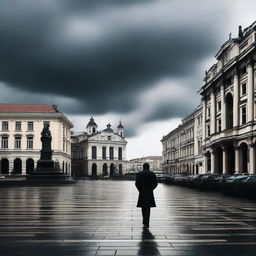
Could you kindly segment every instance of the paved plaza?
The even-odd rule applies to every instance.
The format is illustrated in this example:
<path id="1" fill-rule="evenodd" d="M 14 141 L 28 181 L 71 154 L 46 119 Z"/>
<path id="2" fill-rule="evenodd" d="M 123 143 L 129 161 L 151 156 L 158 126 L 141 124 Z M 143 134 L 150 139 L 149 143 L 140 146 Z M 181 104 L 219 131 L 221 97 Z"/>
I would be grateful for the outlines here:
<path id="1" fill-rule="evenodd" d="M 204 256 L 211 255 L 256 255 L 256 203 L 248 200 L 229 197 L 216 193 L 206 193 L 187 188 L 160 184 L 155 191 L 157 207 L 152 210 L 150 230 L 143 229 L 141 222 L 141 212 L 136 206 L 138 194 L 132 181 L 79 181 L 75 186 L 27 187 L 0 187 L 0 256 L 40 256 L 113 255 L 200 255 Z"/>

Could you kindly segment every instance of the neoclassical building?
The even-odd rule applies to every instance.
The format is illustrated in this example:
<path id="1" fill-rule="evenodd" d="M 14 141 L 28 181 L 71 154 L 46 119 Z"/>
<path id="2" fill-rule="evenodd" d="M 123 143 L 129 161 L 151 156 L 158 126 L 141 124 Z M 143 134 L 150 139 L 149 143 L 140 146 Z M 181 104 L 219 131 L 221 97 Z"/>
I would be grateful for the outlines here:
<path id="1" fill-rule="evenodd" d="M 194 174 L 198 173 L 198 169 L 195 165 L 195 151 L 194 153 L 195 148 L 195 144 L 194 140 L 195 136 L 194 112 L 192 114 L 182 120 L 182 124 L 161 139 L 163 150 L 163 171 L 166 173 L 176 174 L 179 173 Z"/>
<path id="2" fill-rule="evenodd" d="M 163 151 L 163 168 L 170 173 L 178 173 L 182 172 L 191 173 L 189 166 L 196 165 L 196 173 L 215 173 L 224 174 L 243 173 L 256 174 L 256 117 L 255 100 L 256 78 L 255 66 L 256 54 L 256 22 L 243 30 L 240 25 L 237 38 L 230 37 L 221 47 L 216 56 L 216 62 L 205 74 L 204 83 L 199 92 L 202 97 L 201 105 L 190 116 L 183 120 L 182 125 L 172 131 L 162 139 Z M 194 128 L 194 152 L 191 156 L 182 154 L 182 132 L 191 123 Z M 185 145 L 189 145 L 189 137 L 185 137 Z M 190 161 L 185 169 L 186 164 L 184 161 Z"/>
<path id="3" fill-rule="evenodd" d="M 53 156 L 52 156 L 56 166 L 63 170 L 66 174 L 70 174 L 71 168 L 71 147 L 70 130 L 73 126 L 66 116 L 58 111 L 56 104 L 52 106 L 39 104 L 0 104 L 0 170 L 3 175 L 8 175 L 12 174 L 17 175 L 25 175 L 35 170 L 37 161 L 40 159 L 41 141 L 41 133 L 45 122 L 49 123 L 52 136 L 52 144 Z"/>
<path id="4" fill-rule="evenodd" d="M 74 175 L 78 177 L 83 176 L 108 176 L 121 175 L 125 173 L 127 169 L 126 152 L 126 148 L 127 142 L 124 136 L 124 128 L 121 122 L 120 122 L 115 131 L 112 129 L 110 124 L 108 124 L 106 129 L 99 131 L 98 127 L 93 118 L 92 117 L 86 127 L 85 132 L 71 135 L 72 141 L 72 171 Z"/>
<path id="5" fill-rule="evenodd" d="M 230 37 L 228 41 L 224 43 L 216 55 L 217 62 L 207 71 L 204 80 L 205 82 L 199 93 L 202 95 L 204 131 L 205 139 L 204 146 L 205 172 L 230 174 L 237 173 L 248 173 L 252 174 L 256 172 L 255 161 L 256 126 L 255 119 L 255 67 L 256 51 L 255 47 L 256 43 L 256 22 L 243 30 L 239 25 L 239 30 L 238 37 L 234 38 Z"/>

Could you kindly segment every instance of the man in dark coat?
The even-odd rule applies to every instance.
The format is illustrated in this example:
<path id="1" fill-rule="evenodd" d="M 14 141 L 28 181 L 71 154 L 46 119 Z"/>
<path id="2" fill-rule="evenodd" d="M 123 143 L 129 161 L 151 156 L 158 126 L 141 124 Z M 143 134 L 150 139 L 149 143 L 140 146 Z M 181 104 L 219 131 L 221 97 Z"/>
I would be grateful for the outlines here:
<path id="1" fill-rule="evenodd" d="M 135 184 L 139 192 L 139 196 L 137 204 L 137 207 L 141 207 L 142 208 L 142 212 L 143 220 L 144 227 L 149 227 L 150 212 L 150 208 L 152 207 L 156 207 L 153 191 L 157 186 L 158 185 L 157 181 L 156 176 L 153 172 L 149 170 L 150 168 L 148 163 L 144 163 L 143 167 L 143 171 L 139 172 L 136 177 L 136 182 Z"/>

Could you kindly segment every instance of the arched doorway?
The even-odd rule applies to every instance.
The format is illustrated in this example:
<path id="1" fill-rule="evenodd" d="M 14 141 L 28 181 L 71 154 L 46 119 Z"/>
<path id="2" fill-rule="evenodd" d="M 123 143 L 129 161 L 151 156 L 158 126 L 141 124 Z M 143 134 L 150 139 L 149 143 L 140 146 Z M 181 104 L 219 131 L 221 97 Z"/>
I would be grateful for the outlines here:
<path id="1" fill-rule="evenodd" d="M 5 158 L 1 160 L 1 173 L 4 174 L 9 174 L 9 160 Z"/>
<path id="2" fill-rule="evenodd" d="M 206 160 L 205 167 L 205 169 L 206 167 L 205 172 L 210 172 L 211 170 L 211 153 L 208 151 L 205 156 L 206 156 Z"/>
<path id="3" fill-rule="evenodd" d="M 65 163 L 63 160 L 62 165 L 62 171 L 64 174 Z"/>
<path id="4" fill-rule="evenodd" d="M 65 171 L 67 175 L 68 172 L 68 163 L 66 162 L 65 167 Z"/>
<path id="5" fill-rule="evenodd" d="M 242 143 L 240 146 L 240 151 L 241 161 L 241 165 L 240 170 L 241 168 L 242 173 L 247 173 L 248 171 L 248 145 L 246 143 Z"/>
<path id="6" fill-rule="evenodd" d="M 30 158 L 26 160 L 26 174 L 28 174 L 34 171 L 34 160 Z"/>
<path id="7" fill-rule="evenodd" d="M 122 175 L 123 174 L 122 165 L 123 164 L 119 164 L 119 175 Z"/>
<path id="8" fill-rule="evenodd" d="M 217 148 L 215 152 L 216 160 L 216 171 L 220 174 L 224 173 L 223 172 L 223 152 L 221 148 L 219 148 L 221 147 Z"/>
<path id="9" fill-rule="evenodd" d="M 226 128 L 228 129 L 233 128 L 233 97 L 231 93 L 228 93 L 226 97 L 226 124 Z"/>
<path id="10" fill-rule="evenodd" d="M 235 151 L 234 146 L 230 145 L 229 146 L 228 145 L 226 149 L 227 155 L 227 170 L 229 174 L 234 174 L 235 172 Z"/>
<path id="11" fill-rule="evenodd" d="M 110 176 L 113 176 L 114 175 L 114 171 L 115 165 L 112 163 L 111 162 L 110 169 Z"/>
<path id="12" fill-rule="evenodd" d="M 97 166 L 94 162 L 92 165 L 92 176 L 97 176 Z"/>
<path id="13" fill-rule="evenodd" d="M 107 176 L 108 174 L 108 169 L 107 171 L 108 168 L 106 163 L 104 163 L 103 166 L 103 171 L 102 169 L 103 173 L 103 176 Z"/>
<path id="14" fill-rule="evenodd" d="M 16 158 L 14 161 L 14 174 L 22 174 L 22 162 L 20 158 Z"/>

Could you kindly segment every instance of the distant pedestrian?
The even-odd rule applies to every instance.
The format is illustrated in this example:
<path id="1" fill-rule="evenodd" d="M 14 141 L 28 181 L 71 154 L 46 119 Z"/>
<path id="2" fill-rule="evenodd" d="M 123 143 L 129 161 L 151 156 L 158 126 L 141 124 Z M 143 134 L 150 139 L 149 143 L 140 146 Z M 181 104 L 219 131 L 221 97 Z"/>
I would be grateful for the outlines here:
<path id="1" fill-rule="evenodd" d="M 141 207 L 144 227 L 149 227 L 150 213 L 150 208 L 152 207 L 156 207 L 153 191 L 157 186 L 158 185 L 157 181 L 156 176 L 153 171 L 149 171 L 150 167 L 148 163 L 144 163 L 143 167 L 143 171 L 139 172 L 136 177 L 136 182 L 135 184 L 139 192 L 139 196 L 137 204 L 137 207 Z"/>

